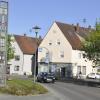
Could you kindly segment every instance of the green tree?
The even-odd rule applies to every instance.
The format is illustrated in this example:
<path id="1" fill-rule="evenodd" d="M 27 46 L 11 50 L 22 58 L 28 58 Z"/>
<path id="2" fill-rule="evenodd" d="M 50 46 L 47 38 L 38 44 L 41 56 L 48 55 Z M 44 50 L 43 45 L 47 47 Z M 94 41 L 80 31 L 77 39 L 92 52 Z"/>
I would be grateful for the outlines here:
<path id="1" fill-rule="evenodd" d="M 7 61 L 8 61 L 14 58 L 14 50 L 11 43 L 13 41 L 11 37 L 13 37 L 11 35 L 7 35 Z"/>
<path id="2" fill-rule="evenodd" d="M 82 43 L 83 47 L 82 50 L 86 52 L 86 55 L 85 55 L 89 60 L 93 61 L 93 62 L 95 65 L 96 66 L 100 65 L 100 22 L 96 22 L 96 28 L 90 32 L 88 36 L 86 37 L 84 42 Z"/>

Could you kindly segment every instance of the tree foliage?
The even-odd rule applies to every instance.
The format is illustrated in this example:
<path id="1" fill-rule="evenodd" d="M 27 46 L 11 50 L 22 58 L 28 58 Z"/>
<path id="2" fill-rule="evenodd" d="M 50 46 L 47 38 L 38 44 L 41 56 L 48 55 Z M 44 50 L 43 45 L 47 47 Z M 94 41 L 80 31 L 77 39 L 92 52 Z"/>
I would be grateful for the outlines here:
<path id="1" fill-rule="evenodd" d="M 100 65 L 100 22 L 97 22 L 96 24 L 96 28 L 90 32 L 88 36 L 85 38 L 85 42 L 82 43 L 83 46 L 82 51 L 83 49 L 86 53 L 86 56 L 88 59 L 93 61 L 93 62 L 96 66 Z"/>
<path id="2" fill-rule="evenodd" d="M 14 50 L 11 43 L 12 41 L 11 37 L 13 36 L 9 35 L 7 37 L 7 59 L 8 61 L 14 58 Z"/>

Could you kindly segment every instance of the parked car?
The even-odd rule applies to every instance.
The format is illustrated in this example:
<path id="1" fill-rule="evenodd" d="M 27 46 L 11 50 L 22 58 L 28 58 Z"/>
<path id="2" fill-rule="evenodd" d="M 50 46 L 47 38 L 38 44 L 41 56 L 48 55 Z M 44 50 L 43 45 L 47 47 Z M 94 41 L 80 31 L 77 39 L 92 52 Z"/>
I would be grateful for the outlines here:
<path id="1" fill-rule="evenodd" d="M 98 73 L 91 73 L 87 75 L 87 78 L 92 79 L 100 79 L 100 74 Z"/>
<path id="2" fill-rule="evenodd" d="M 54 83 L 55 81 L 55 75 L 52 73 L 44 72 L 40 72 L 37 76 L 37 81 L 40 82 L 50 82 Z"/>

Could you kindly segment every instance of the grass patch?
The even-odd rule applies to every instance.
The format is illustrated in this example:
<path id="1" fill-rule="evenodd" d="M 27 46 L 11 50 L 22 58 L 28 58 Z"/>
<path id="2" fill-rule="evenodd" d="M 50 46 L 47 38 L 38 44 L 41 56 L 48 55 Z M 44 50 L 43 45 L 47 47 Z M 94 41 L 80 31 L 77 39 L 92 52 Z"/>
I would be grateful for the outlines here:
<path id="1" fill-rule="evenodd" d="M 14 80 L 7 81 L 7 86 L 5 87 L 0 87 L 0 93 L 3 93 L 15 95 L 30 95 L 39 94 L 43 94 L 47 92 L 48 92 L 47 89 L 44 88 L 44 87 L 37 83 L 33 83 L 32 80 L 28 80 L 16 79 L 12 79 Z"/>

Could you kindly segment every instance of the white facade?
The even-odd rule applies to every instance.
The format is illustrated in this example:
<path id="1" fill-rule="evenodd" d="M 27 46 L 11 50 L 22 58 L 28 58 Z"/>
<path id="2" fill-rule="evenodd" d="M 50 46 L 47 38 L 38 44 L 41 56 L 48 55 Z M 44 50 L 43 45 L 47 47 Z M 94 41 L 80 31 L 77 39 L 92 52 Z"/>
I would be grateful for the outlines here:
<path id="1" fill-rule="evenodd" d="M 28 55 L 24 54 L 24 63 L 23 67 L 24 65 L 23 70 L 24 74 L 26 72 L 27 75 L 32 75 L 32 59 L 33 55 Z"/>
<path id="2" fill-rule="evenodd" d="M 60 68 L 66 68 L 62 70 L 65 70 L 64 74 L 66 74 L 66 72 L 69 68 L 71 70 L 73 75 L 75 76 L 79 73 L 78 70 L 78 66 L 82 67 L 80 71 L 84 73 L 83 74 L 84 77 L 91 72 L 92 72 L 92 63 L 88 60 L 87 59 L 82 57 L 82 56 L 84 52 L 77 50 L 73 50 L 71 45 L 67 39 L 59 28 L 56 23 L 54 23 L 44 38 L 39 47 L 38 54 L 39 71 L 39 72 L 44 69 L 48 71 L 48 65 L 49 67 L 52 66 L 56 66 L 56 71 L 58 68 L 60 73 L 62 69 Z M 49 63 L 47 64 L 45 64 L 45 59 L 47 59 L 46 54 L 47 56 L 47 52 L 49 56 L 48 59 L 49 57 Z"/>
<path id="3" fill-rule="evenodd" d="M 12 47 L 13 47 L 15 52 L 14 53 L 15 58 L 9 61 L 8 64 L 10 64 L 10 74 L 15 74 L 22 75 L 26 74 L 27 75 L 32 75 L 32 68 L 31 70 L 32 66 L 32 59 L 33 55 L 23 54 L 23 53 L 15 39 L 14 40 L 12 43 Z M 17 55 L 17 60 L 16 58 Z"/>
<path id="4" fill-rule="evenodd" d="M 72 50 L 72 62 L 74 67 L 73 67 L 73 74 L 76 75 L 78 73 L 78 67 L 80 67 L 80 70 L 83 73 L 83 77 L 84 77 L 89 74 L 90 72 L 92 72 L 93 68 L 92 68 L 92 62 L 90 61 L 86 58 L 83 57 L 84 52 L 79 50 Z M 86 67 L 86 72 L 85 73 L 83 72 L 84 71 L 84 68 L 83 67 Z M 85 74 L 86 73 L 86 74 Z"/>

